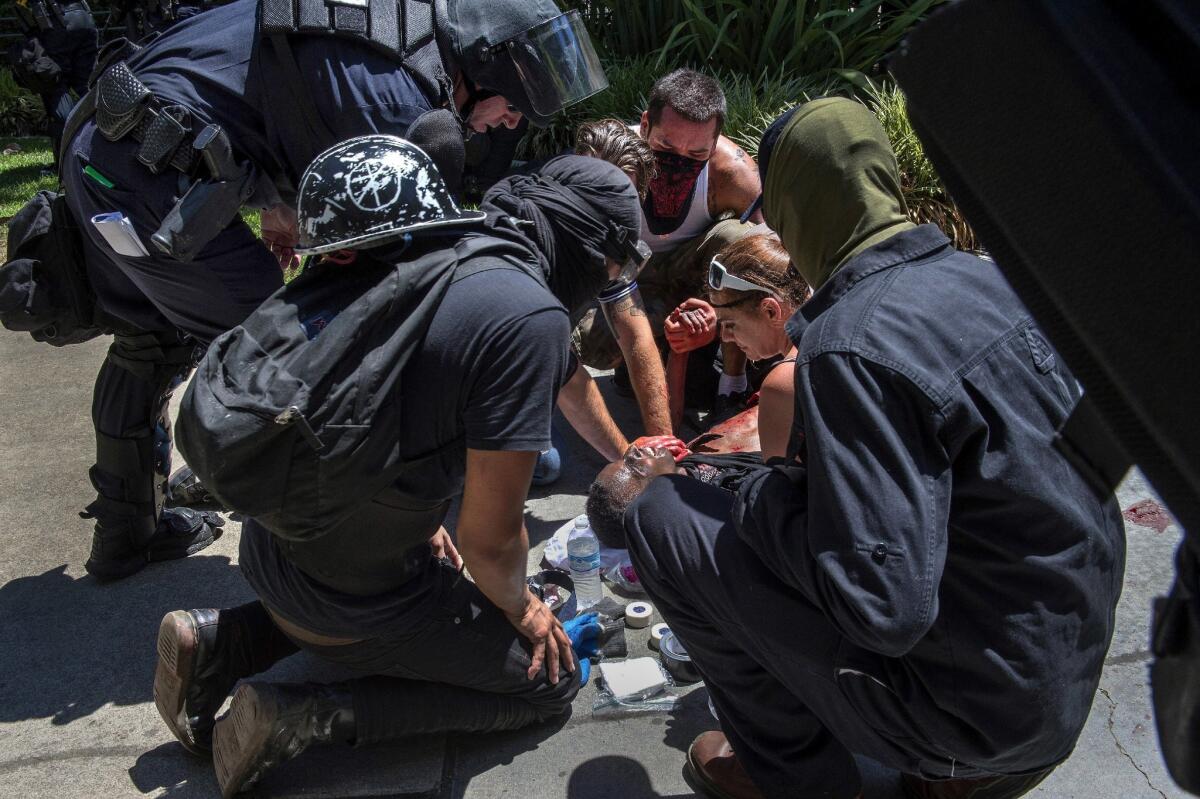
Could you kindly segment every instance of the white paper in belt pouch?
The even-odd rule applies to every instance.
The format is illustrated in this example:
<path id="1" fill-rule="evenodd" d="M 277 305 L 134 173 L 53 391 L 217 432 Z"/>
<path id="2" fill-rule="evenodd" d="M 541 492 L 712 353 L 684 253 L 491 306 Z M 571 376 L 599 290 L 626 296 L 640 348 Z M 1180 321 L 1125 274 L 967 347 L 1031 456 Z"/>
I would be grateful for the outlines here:
<path id="1" fill-rule="evenodd" d="M 92 216 L 91 223 L 113 250 L 117 254 L 128 257 L 147 257 L 149 253 L 142 243 L 129 219 L 120 212 L 108 212 Z"/>

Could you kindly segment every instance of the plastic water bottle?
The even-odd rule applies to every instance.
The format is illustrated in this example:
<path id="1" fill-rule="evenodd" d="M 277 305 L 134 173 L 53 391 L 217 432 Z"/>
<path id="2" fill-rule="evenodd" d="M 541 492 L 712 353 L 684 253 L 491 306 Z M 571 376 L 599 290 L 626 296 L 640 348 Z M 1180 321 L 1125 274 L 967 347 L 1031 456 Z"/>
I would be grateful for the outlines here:
<path id="1" fill-rule="evenodd" d="M 576 592 L 577 606 L 579 611 L 598 603 L 602 597 L 600 574 L 600 565 L 599 542 L 591 528 L 587 515 L 581 515 L 575 518 L 573 528 L 569 535 L 567 545 L 570 568 Z"/>

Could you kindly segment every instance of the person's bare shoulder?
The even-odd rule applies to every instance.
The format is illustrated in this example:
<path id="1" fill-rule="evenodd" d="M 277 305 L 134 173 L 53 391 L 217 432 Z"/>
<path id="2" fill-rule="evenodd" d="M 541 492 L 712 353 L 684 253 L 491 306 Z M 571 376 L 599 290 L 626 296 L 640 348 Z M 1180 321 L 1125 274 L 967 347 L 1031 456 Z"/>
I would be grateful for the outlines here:
<path id="1" fill-rule="evenodd" d="M 726 136 L 720 135 L 718 141 L 711 160 L 711 166 L 713 173 L 723 179 L 742 178 L 753 177 L 754 181 L 758 181 L 758 171 L 756 162 L 745 150 Z"/>
<path id="2" fill-rule="evenodd" d="M 769 372 L 760 388 L 759 403 L 760 414 L 759 419 L 760 445 L 765 459 L 786 456 L 791 433 L 794 410 L 794 362 L 778 364 Z"/>
<path id="3" fill-rule="evenodd" d="M 760 387 L 760 398 L 787 398 L 789 402 L 794 392 L 794 362 L 780 363 L 768 373 Z"/>
<path id="4" fill-rule="evenodd" d="M 740 214 L 755 200 L 762 190 L 756 162 L 745 150 L 723 135 L 718 138 L 717 146 L 710 161 L 709 202 L 710 212 L 715 216 L 728 212 Z"/>

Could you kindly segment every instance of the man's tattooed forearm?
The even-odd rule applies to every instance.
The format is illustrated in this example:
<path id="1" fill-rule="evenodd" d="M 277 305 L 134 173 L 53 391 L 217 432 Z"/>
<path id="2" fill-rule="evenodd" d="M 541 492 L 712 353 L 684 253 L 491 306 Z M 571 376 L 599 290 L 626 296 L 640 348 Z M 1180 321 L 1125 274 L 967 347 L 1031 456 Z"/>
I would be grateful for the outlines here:
<path id="1" fill-rule="evenodd" d="M 645 316 L 644 305 L 632 296 L 628 296 L 619 300 L 613 305 L 612 310 L 614 314 L 626 313 L 631 316 Z"/>

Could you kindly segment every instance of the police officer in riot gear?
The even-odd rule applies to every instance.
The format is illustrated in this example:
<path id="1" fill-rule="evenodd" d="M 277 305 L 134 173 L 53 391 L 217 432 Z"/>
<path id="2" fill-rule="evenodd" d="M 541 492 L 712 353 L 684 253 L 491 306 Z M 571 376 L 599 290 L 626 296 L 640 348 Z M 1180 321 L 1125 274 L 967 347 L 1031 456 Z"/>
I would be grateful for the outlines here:
<path id="1" fill-rule="evenodd" d="M 56 158 L 59 153 L 64 126 L 75 102 L 71 92 L 81 97 L 86 93 L 88 78 L 93 68 L 97 51 L 98 34 L 91 11 L 85 0 L 62 2 L 58 0 L 15 0 L 13 7 L 24 41 L 9 50 L 9 61 L 16 81 L 39 95 L 46 113 L 48 128 Z"/>
<path id="2" fill-rule="evenodd" d="M 338 140 L 373 132 L 397 134 L 417 142 L 451 178 L 461 175 L 464 130 L 514 124 L 526 115 L 536 123 L 607 85 L 577 13 L 563 15 L 551 0 L 413 0 L 364 4 L 331 0 L 239 0 L 183 21 L 136 52 L 113 51 L 98 68 L 99 78 L 70 119 L 60 167 L 69 204 L 81 228 L 88 274 L 103 309 L 127 323 L 98 376 L 92 414 L 97 434 L 95 531 L 88 571 L 101 577 L 122 577 L 140 569 L 167 531 L 158 521 L 161 478 L 155 474 L 152 444 L 168 385 L 189 366 L 181 347 L 192 341 L 205 344 L 241 320 L 282 283 L 280 263 L 290 261 L 296 237 L 292 207 L 300 174 L 316 154 Z M 263 209 L 263 246 L 238 214 L 243 204 Z M 188 553 L 212 537 L 200 531 L 192 544 L 174 539 L 166 551 Z M 110 220 L 104 233 L 89 220 Z"/>

